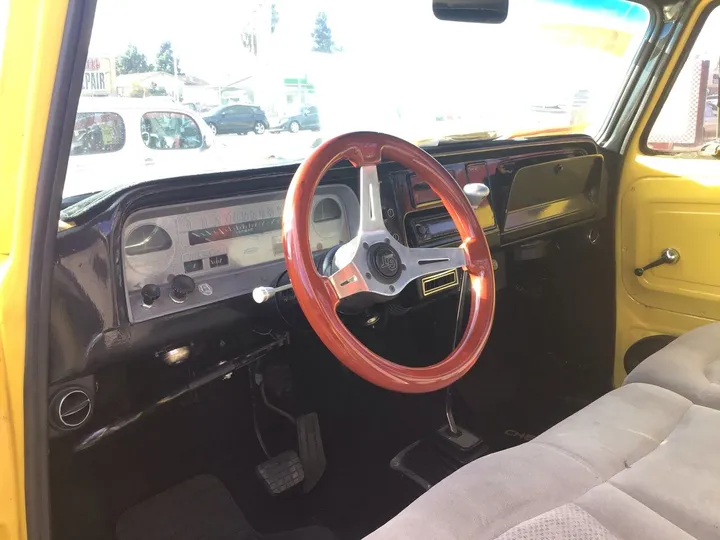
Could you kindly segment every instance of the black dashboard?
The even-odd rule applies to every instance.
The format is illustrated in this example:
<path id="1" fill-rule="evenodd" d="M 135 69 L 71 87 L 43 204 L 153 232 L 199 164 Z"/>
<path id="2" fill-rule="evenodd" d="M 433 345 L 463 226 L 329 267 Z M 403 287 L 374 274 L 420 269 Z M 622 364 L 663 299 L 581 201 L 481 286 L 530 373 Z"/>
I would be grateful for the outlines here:
<path id="1" fill-rule="evenodd" d="M 69 388 L 90 388 L 100 404 L 104 403 L 93 376 L 129 359 L 155 358 L 174 347 L 190 345 L 196 356 L 212 350 L 215 359 L 237 357 L 238 352 L 254 345 L 256 336 L 278 327 L 278 313 L 294 301 L 291 293 L 259 306 L 249 295 L 256 286 L 275 286 L 287 280 L 280 236 L 281 211 L 288 185 L 295 170 L 295 165 L 238 173 L 144 183 L 65 209 L 61 218 L 71 225 L 58 233 L 51 311 L 51 394 L 57 396 Z M 565 228 L 594 223 L 607 215 L 607 177 L 601 155 L 592 139 L 584 136 L 562 136 L 520 141 L 495 141 L 430 149 L 460 185 L 485 182 L 490 188 L 490 196 L 476 212 L 494 254 L 507 248 Z M 379 165 L 385 226 L 396 239 L 412 247 L 459 244 L 457 231 L 434 192 L 419 177 L 392 162 Z M 358 170 L 344 162 L 330 169 L 316 192 L 310 226 L 312 243 L 320 265 L 327 250 L 353 237 L 359 223 Z M 457 272 L 441 276 L 428 276 L 397 299 L 406 310 L 458 287 Z M 291 327 L 295 319 L 280 312 L 282 323 Z"/>

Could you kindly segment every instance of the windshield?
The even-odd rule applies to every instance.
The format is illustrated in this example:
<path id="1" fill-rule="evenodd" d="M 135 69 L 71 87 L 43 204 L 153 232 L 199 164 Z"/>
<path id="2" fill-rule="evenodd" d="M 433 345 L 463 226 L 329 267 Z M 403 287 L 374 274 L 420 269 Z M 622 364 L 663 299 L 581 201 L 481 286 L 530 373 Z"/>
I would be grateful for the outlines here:
<path id="1" fill-rule="evenodd" d="M 441 21 L 433 16 L 431 0 L 365 0 L 360 3 L 334 0 L 207 0 L 189 12 L 170 0 L 99 0 L 93 29 L 64 194 L 69 197 L 133 183 L 176 176 L 248 169 L 300 161 L 324 140 L 348 131 L 367 130 L 387 132 L 425 146 L 457 140 L 529 136 L 566 132 L 598 133 L 624 83 L 630 66 L 649 25 L 649 13 L 643 6 L 622 0 L 513 0 L 506 23 L 495 25 Z"/>

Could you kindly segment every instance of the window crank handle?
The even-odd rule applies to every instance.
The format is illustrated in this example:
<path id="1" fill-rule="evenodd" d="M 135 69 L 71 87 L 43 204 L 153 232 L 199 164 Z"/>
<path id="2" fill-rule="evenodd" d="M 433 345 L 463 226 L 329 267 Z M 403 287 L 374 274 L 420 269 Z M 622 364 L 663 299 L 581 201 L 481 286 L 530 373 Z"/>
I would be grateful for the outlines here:
<path id="1" fill-rule="evenodd" d="M 677 263 L 680 259 L 680 254 L 675 248 L 667 248 L 662 251 L 659 258 L 642 267 L 636 268 L 634 271 L 635 275 L 639 277 L 643 275 L 646 270 L 665 264 L 672 265 Z"/>

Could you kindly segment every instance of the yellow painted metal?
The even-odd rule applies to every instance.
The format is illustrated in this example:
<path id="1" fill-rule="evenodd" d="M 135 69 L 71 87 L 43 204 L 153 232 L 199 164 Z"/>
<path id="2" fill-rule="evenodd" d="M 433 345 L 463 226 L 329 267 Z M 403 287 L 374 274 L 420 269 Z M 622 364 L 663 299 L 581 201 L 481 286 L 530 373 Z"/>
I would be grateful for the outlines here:
<path id="1" fill-rule="evenodd" d="M 0 117 L 4 126 L 0 133 L 0 262 L 0 540 L 17 540 L 26 538 L 24 479 L 23 393 L 26 330 L 25 321 L 29 256 L 35 195 L 48 115 L 67 8 L 67 0 L 11 0 L 0 74 Z"/>
<path id="2" fill-rule="evenodd" d="M 640 149 L 641 134 L 679 58 L 701 13 L 711 4 L 711 0 L 702 0 L 693 14 L 671 58 L 671 67 L 663 74 L 658 88 L 650 100 L 637 129 L 628 146 L 619 188 L 618 209 L 616 216 L 616 333 L 614 381 L 619 386 L 626 375 L 623 364 L 624 354 L 633 343 L 642 338 L 657 334 L 678 335 L 714 320 L 720 320 L 720 220 L 720 161 L 708 159 L 693 159 L 643 155 Z M 648 272 L 641 278 L 635 276 L 632 270 L 657 258 L 661 250 L 672 247 L 680 252 L 680 261 L 677 265 L 659 267 Z"/>

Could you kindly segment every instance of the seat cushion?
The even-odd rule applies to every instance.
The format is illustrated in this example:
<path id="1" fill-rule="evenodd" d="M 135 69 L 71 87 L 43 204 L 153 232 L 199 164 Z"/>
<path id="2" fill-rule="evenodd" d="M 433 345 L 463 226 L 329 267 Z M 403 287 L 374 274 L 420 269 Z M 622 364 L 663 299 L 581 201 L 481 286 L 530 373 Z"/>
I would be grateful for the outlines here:
<path id="1" fill-rule="evenodd" d="M 720 323 L 713 323 L 696 329 L 683 335 L 644 361 L 627 376 L 626 383 L 643 382 L 660 386 L 672 390 L 698 404 L 720 410 Z"/>
<path id="2" fill-rule="evenodd" d="M 454 539 L 569 539 L 650 539 L 720 538 L 720 435 L 720 411 L 695 404 L 687 398 L 667 389 L 644 383 L 632 383 L 613 391 L 533 440 L 518 447 L 491 455 L 467 465 L 435 486 L 382 528 L 368 537 L 373 540 L 412 538 Z"/>

